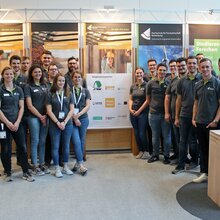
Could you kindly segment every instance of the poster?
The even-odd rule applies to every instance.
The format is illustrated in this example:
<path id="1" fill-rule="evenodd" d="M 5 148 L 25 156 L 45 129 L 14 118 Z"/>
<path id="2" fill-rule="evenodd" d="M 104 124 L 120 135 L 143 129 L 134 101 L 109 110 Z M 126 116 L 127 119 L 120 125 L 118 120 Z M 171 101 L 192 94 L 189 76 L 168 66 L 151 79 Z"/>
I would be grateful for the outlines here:
<path id="1" fill-rule="evenodd" d="M 16 24 L 12 24 L 8 23 L 6 24 L 0 24 L 0 51 L 1 49 L 3 53 L 1 54 L 0 65 L 0 69 L 3 69 L 4 67 L 9 65 L 9 60 L 12 55 L 17 55 L 22 56 L 23 54 L 23 31 L 22 24 L 18 23 Z"/>
<path id="2" fill-rule="evenodd" d="M 89 115 L 90 123 L 89 128 L 95 129 L 104 128 L 108 129 L 119 128 L 130 128 L 129 111 L 128 106 L 129 94 L 129 90 L 132 83 L 132 72 L 131 49 L 131 24 L 127 23 L 87 23 L 85 26 L 85 34 L 86 38 L 85 45 L 85 64 L 84 66 L 86 75 L 88 90 L 89 88 L 92 97 L 90 110 L 89 111 Z"/>
<path id="3" fill-rule="evenodd" d="M 176 59 L 182 56 L 183 52 L 182 46 L 183 42 L 182 25 L 180 24 L 138 24 L 139 31 L 139 35 L 138 58 L 138 66 L 143 67 L 146 72 L 149 72 L 147 62 L 150 59 L 155 59 L 159 63 L 164 63 L 168 66 L 169 61 L 172 59 Z"/>
<path id="4" fill-rule="evenodd" d="M 68 71 L 67 68 L 67 59 L 73 56 L 79 59 L 78 38 L 78 23 L 31 23 L 32 49 L 32 61 L 36 63 L 36 62 L 40 62 L 40 57 L 43 51 L 43 50 L 47 50 L 51 51 L 54 58 L 54 62 L 58 65 L 59 70 L 64 74 Z"/>
<path id="5" fill-rule="evenodd" d="M 87 85 L 92 97 L 90 110 L 89 111 L 89 122 L 90 120 L 89 129 L 110 128 L 130 128 L 131 126 L 129 118 L 129 110 L 128 105 L 129 95 L 129 91 L 131 83 L 132 83 L 131 78 L 128 74 L 116 73 L 118 74 L 87 74 Z"/>
<path id="6" fill-rule="evenodd" d="M 219 73 L 218 66 L 218 60 L 220 57 L 220 49 L 219 51 L 220 42 L 219 38 L 220 34 L 220 25 L 208 25 L 194 24 L 190 24 L 189 27 L 189 43 L 190 45 L 189 50 L 189 54 L 191 55 L 195 55 L 198 53 L 203 53 L 205 57 L 206 57 L 212 60 L 213 66 L 214 69 L 217 74 Z"/>

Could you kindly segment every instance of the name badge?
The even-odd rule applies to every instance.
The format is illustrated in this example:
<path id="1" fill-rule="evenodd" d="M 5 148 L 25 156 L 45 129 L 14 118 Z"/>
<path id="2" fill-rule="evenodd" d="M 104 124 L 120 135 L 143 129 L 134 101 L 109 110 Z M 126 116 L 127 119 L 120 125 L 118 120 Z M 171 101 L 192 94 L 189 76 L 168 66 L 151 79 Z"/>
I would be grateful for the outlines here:
<path id="1" fill-rule="evenodd" d="M 2 95 L 6 97 L 7 96 L 11 96 L 7 93 L 6 93 Z"/>
<path id="2" fill-rule="evenodd" d="M 0 131 L 0 139 L 6 139 L 6 131 Z"/>
<path id="3" fill-rule="evenodd" d="M 79 108 L 74 108 L 74 114 L 78 114 L 79 112 Z"/>
<path id="4" fill-rule="evenodd" d="M 32 90 L 35 92 L 36 92 L 40 91 L 37 89 Z"/>
<path id="5" fill-rule="evenodd" d="M 59 112 L 58 118 L 62 120 L 65 118 L 65 112 L 61 111 L 62 112 Z"/>

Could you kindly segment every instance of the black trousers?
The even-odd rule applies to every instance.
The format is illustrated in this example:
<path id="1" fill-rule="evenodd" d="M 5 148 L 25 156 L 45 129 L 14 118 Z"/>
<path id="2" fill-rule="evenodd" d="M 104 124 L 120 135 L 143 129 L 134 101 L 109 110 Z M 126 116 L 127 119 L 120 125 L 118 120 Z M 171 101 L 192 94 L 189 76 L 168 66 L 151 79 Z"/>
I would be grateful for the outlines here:
<path id="1" fill-rule="evenodd" d="M 11 151 L 12 153 L 11 136 L 12 136 L 17 146 L 17 153 L 19 154 L 20 158 L 21 166 L 24 174 L 28 172 L 28 160 L 26 151 L 26 147 L 24 130 L 22 125 L 21 123 L 17 131 L 15 132 L 14 132 L 9 129 L 8 129 L 6 125 L 4 125 L 4 129 L 6 132 L 6 138 L 4 139 L 0 139 L 1 145 L 1 158 L 4 169 L 6 173 L 6 174 L 10 175 L 11 173 Z"/>

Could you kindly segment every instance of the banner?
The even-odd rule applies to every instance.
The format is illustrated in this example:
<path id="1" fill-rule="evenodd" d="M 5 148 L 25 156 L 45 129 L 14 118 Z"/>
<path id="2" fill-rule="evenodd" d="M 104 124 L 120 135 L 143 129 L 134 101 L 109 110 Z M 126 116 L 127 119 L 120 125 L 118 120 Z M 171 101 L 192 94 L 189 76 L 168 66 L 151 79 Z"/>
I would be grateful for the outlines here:
<path id="1" fill-rule="evenodd" d="M 5 24 L 0 24 L 0 51 L 1 49 L 0 69 L 2 70 L 4 67 L 9 65 L 9 60 L 12 55 L 17 55 L 22 56 L 23 54 L 23 33 L 22 24 L 16 23 L 17 24 L 10 23 L 12 24 L 9 23 Z"/>
<path id="2" fill-rule="evenodd" d="M 173 59 L 177 59 L 177 58 L 182 56 L 183 52 L 182 45 L 183 41 L 182 24 L 139 24 L 139 35 L 138 58 L 138 65 L 144 68 L 147 73 L 148 71 L 147 61 L 150 59 L 155 59 L 159 63 L 165 63 L 168 67 L 169 60 Z"/>
<path id="3" fill-rule="evenodd" d="M 73 56 L 77 58 L 79 57 L 78 40 L 78 23 L 31 23 L 32 39 L 32 61 L 36 63 L 40 61 L 40 57 L 43 51 L 44 50 L 48 50 L 52 52 L 54 58 L 54 62 L 58 65 L 60 71 L 65 74 L 68 70 L 67 69 L 67 59 Z"/>
<path id="4" fill-rule="evenodd" d="M 220 57 L 220 48 L 219 50 L 220 44 L 220 39 L 219 41 L 220 35 L 220 25 L 208 25 L 194 24 L 190 24 L 189 27 L 189 43 L 190 45 L 189 50 L 189 54 L 191 55 L 195 55 L 198 53 L 203 53 L 205 57 L 206 57 L 212 60 L 213 67 L 215 71 L 218 75 L 219 72 L 218 67 L 218 60 Z"/>
<path id="5" fill-rule="evenodd" d="M 89 118 L 90 122 L 89 127 L 90 129 L 109 128 L 130 128 L 131 126 L 129 118 L 129 111 L 128 107 L 129 95 L 129 91 L 131 83 L 132 83 L 131 78 L 128 74 L 87 74 L 87 85 L 92 97 L 90 110 L 89 111 Z"/>
<path id="6" fill-rule="evenodd" d="M 129 90 L 132 83 L 132 73 L 131 50 L 131 24 L 127 23 L 85 23 L 86 39 L 84 47 L 85 49 L 85 65 L 84 65 L 87 81 L 88 90 L 90 90 L 92 99 L 89 114 L 90 123 L 89 128 L 95 129 L 104 128 L 108 129 L 117 128 L 130 128 L 129 111 L 128 106 L 129 94 Z"/>

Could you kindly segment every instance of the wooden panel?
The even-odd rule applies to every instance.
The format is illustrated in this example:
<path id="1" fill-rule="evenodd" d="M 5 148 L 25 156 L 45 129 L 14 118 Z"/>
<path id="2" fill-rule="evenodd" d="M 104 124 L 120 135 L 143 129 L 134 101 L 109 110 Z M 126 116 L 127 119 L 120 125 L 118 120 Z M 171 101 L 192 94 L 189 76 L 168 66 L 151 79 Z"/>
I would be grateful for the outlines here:
<path id="1" fill-rule="evenodd" d="M 220 155 L 220 145 L 219 147 L 220 139 L 220 130 L 215 130 L 217 131 L 211 131 L 210 134 L 209 156 L 209 166 L 208 185 L 208 195 L 219 207 L 220 205 L 220 168 L 219 170 L 220 163 L 220 159 L 219 161 Z"/>
<path id="2" fill-rule="evenodd" d="M 89 150 L 111 150 L 118 149 L 131 149 L 132 145 L 132 129 L 106 129 L 100 130 L 102 129 L 98 130 L 88 130 L 87 134 L 86 143 L 86 149 Z"/>

